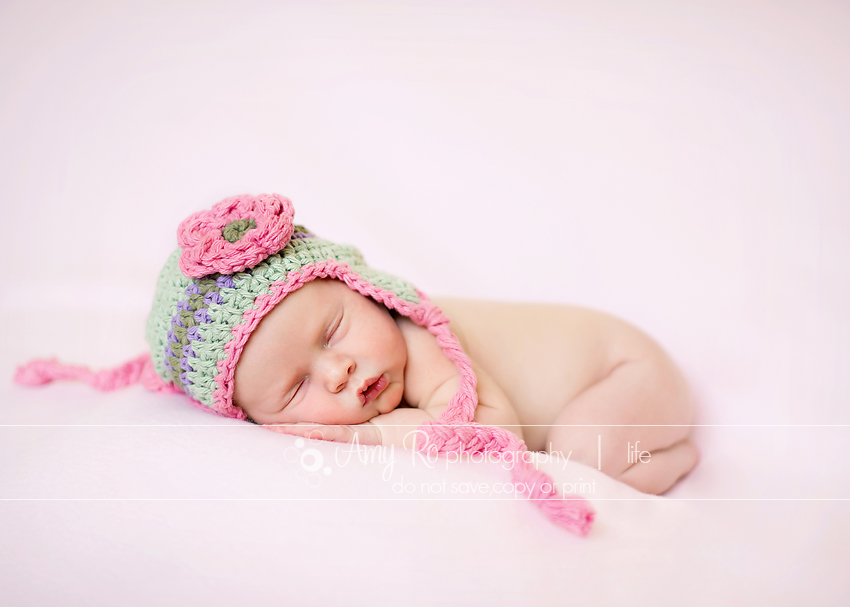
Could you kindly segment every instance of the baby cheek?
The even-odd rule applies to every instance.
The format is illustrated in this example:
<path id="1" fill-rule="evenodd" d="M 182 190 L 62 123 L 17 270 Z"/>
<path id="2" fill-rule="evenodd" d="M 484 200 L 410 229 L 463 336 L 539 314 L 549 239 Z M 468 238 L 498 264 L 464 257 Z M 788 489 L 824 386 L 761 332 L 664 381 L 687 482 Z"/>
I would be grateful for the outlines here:
<path id="1" fill-rule="evenodd" d="M 382 396 L 383 398 L 379 399 L 378 411 L 382 414 L 389 413 L 400 405 L 403 395 L 403 385 L 400 381 L 399 383 L 390 385 Z"/>
<path id="2" fill-rule="evenodd" d="M 390 335 L 389 343 L 388 345 L 395 358 L 403 365 L 407 362 L 407 344 L 401 331 L 396 326 L 394 331 Z"/>

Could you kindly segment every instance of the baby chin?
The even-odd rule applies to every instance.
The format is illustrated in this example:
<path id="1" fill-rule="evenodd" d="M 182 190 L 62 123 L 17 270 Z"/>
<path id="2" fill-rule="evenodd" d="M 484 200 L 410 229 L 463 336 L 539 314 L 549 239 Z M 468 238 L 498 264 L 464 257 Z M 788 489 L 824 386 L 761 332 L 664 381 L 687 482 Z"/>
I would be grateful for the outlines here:
<path id="1" fill-rule="evenodd" d="M 370 402 L 368 406 L 374 405 L 376 414 L 386 414 L 398 407 L 402 400 L 404 391 L 403 382 L 399 381 L 394 382 L 390 381 L 387 386 L 379 396 L 374 401 Z"/>

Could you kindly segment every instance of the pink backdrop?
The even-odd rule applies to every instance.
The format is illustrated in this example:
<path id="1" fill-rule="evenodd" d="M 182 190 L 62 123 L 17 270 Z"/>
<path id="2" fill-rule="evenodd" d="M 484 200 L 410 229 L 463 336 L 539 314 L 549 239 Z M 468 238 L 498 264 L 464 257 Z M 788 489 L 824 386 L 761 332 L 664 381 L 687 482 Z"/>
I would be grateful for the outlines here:
<path id="1" fill-rule="evenodd" d="M 850 433 L 850 113 L 850 8 L 843 2 L 229 2 L 6 2 L 0 6 L 0 194 L 4 220 L 0 304 L 6 320 L 0 403 L 0 593 L 20 604 L 145 604 L 164 596 L 217 602 L 395 604 L 401 592 L 413 604 L 456 601 L 558 604 L 572 596 L 597 604 L 714 604 L 718 601 L 847 604 L 850 595 L 837 576 L 850 565 L 850 473 L 844 453 Z M 638 503 L 622 486 L 604 485 L 623 502 L 599 502 L 600 528 L 584 542 L 556 534 L 517 504 L 457 502 L 369 502 L 350 497 L 392 496 L 369 466 L 338 473 L 314 493 L 292 479 L 295 464 L 282 462 L 283 436 L 258 436 L 137 390 L 104 396 L 70 384 L 33 391 L 11 386 L 14 364 L 39 355 L 104 367 L 144 351 L 143 326 L 156 277 L 182 217 L 232 194 L 278 191 L 294 200 L 297 221 L 330 238 L 358 244 L 372 265 L 403 275 L 431 295 L 566 302 L 600 308 L 632 321 L 657 338 L 685 368 L 702 402 L 697 438 L 704 456 L 700 467 L 665 500 Z M 250 497 L 303 496 L 304 502 L 204 502 L 208 496 Z M 457 474 L 492 479 L 497 472 L 473 466 Z"/>

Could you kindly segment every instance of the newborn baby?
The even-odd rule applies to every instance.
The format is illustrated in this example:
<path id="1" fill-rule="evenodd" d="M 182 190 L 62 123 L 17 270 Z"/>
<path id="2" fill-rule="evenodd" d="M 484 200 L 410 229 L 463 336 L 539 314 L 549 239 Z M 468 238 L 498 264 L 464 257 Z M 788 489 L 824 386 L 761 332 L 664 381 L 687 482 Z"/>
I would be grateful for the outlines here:
<path id="1" fill-rule="evenodd" d="M 526 450 L 545 450 L 592 466 L 644 492 L 663 493 L 696 465 L 698 453 L 688 437 L 693 411 L 684 380 L 667 355 L 650 339 L 632 327 L 605 314 L 572 307 L 429 299 L 408 281 L 369 266 L 356 248 L 323 239 L 295 223 L 292 202 L 277 194 L 245 195 L 226 199 L 185 219 L 178 228 L 177 245 L 160 272 L 146 329 L 149 352 L 113 369 L 94 372 L 84 367 L 37 360 L 18 368 L 16 382 L 35 385 L 76 377 L 106 391 L 140 381 L 153 391 L 184 394 L 193 405 L 233 419 L 250 420 L 282 433 L 376 445 L 400 445 L 435 455 L 480 454 L 511 462 L 510 471 L 516 494 L 525 496 L 552 521 L 583 536 L 590 531 L 595 511 L 581 496 L 561 494 L 550 477 L 525 456 Z"/>
<path id="2" fill-rule="evenodd" d="M 176 248 L 160 272 L 145 328 L 150 351 L 113 369 L 97 371 L 52 360 L 35 360 L 17 369 L 15 381 L 32 386 L 75 377 L 107 391 L 141 381 L 151 391 L 184 394 L 192 405 L 231 418 L 256 422 L 277 432 L 365 444 L 409 447 L 433 455 L 468 454 L 508 461 L 514 492 L 528 498 L 549 520 L 582 536 L 590 531 L 595 513 L 587 499 L 560 492 L 552 478 L 525 457 L 528 450 L 545 450 L 590 465 L 642 491 L 662 494 L 693 468 L 699 456 L 688 436 L 693 410 L 683 378 L 669 358 L 654 342 L 631 326 L 604 314 L 572 307 L 449 300 L 431 301 L 408 281 L 369 266 L 356 248 L 322 239 L 294 222 L 292 202 L 277 194 L 243 195 L 224 199 L 209 209 L 192 214 L 179 225 Z"/>
<path id="3" fill-rule="evenodd" d="M 694 413 L 685 382 L 672 361 L 656 343 L 635 328 L 606 314 L 568 306 L 500 303 L 444 299 L 434 301 L 447 314 L 476 375 L 478 400 L 474 421 L 505 428 L 524 440 L 530 450 L 546 450 L 595 467 L 645 493 L 663 493 L 694 467 L 699 454 L 688 436 Z M 337 441 L 357 440 L 360 444 L 413 446 L 418 425 L 438 418 L 459 388 L 460 372 L 428 330 L 336 280 L 324 278 L 310 281 L 291 293 L 266 314 L 247 340 L 235 370 L 233 402 L 254 420 L 278 432 Z"/>

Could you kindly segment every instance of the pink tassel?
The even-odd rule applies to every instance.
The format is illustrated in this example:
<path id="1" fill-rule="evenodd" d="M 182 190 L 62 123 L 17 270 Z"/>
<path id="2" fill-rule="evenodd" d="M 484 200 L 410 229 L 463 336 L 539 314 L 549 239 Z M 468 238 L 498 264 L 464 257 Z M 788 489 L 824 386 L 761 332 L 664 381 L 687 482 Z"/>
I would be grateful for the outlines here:
<path id="1" fill-rule="evenodd" d="M 428 422 L 418 427 L 428 440 L 416 447 L 421 451 L 443 455 L 450 453 L 497 453 L 503 456 L 510 452 L 513 458 L 512 477 L 515 486 L 553 522 L 581 536 L 587 535 L 594 521 L 595 512 L 587 500 L 579 496 L 561 496 L 555 489 L 553 479 L 547 474 L 537 469 L 522 457 L 522 453 L 527 451 L 527 447 L 516 435 L 499 427 L 482 425 L 475 422 L 455 423 Z"/>
<path id="2" fill-rule="evenodd" d="M 166 384 L 154 373 L 149 354 L 145 354 L 116 367 L 95 372 L 85 366 L 60 364 L 56 359 L 44 360 L 34 360 L 18 368 L 14 377 L 15 382 L 24 385 L 34 386 L 47 384 L 59 380 L 75 380 L 84 382 L 101 391 L 111 391 L 137 383 L 141 381 L 147 389 L 158 392 L 180 393 L 179 389 L 172 385 Z"/>
<path id="3" fill-rule="evenodd" d="M 561 496 L 554 488 L 553 479 L 547 474 L 538 470 L 530 463 L 521 460 L 516 462 L 512 471 L 512 479 L 516 486 L 522 488 L 523 492 L 544 514 L 548 519 L 565 528 L 581 536 L 586 536 L 589 532 L 594 521 L 595 513 L 587 500 L 580 496 Z M 547 484 L 550 490 L 544 490 Z"/>

